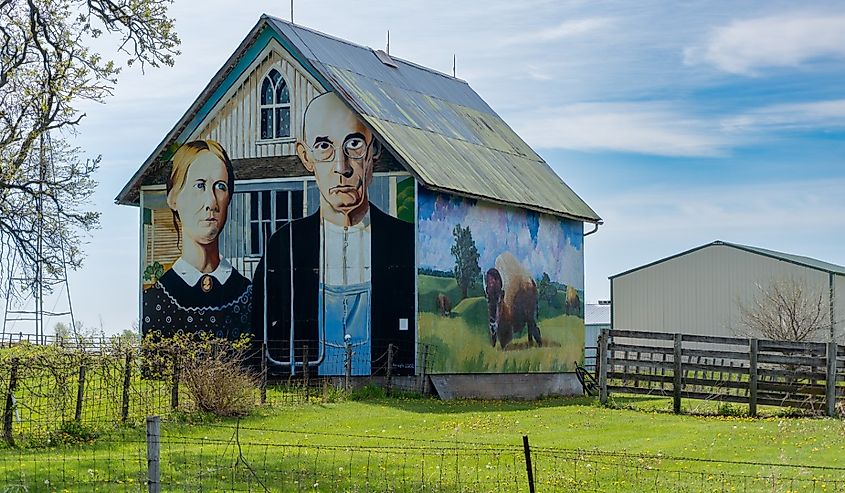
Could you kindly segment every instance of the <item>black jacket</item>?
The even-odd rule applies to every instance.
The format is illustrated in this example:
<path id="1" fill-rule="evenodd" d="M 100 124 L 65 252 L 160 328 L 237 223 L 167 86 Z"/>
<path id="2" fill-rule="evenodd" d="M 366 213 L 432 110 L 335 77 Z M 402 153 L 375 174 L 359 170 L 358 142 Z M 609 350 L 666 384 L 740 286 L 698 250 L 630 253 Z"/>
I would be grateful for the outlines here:
<path id="1" fill-rule="evenodd" d="M 308 346 L 309 360 L 316 360 L 319 348 L 318 299 L 320 271 L 319 261 L 320 237 L 320 212 L 286 223 L 271 236 L 265 250 L 265 254 L 255 271 L 253 282 L 253 330 L 259 341 L 264 335 L 264 274 L 266 261 L 268 343 L 272 358 L 288 362 L 291 312 L 294 320 L 294 347 L 297 361 L 302 361 L 304 347 Z M 372 287 L 371 318 L 372 322 L 372 371 L 379 374 L 385 368 L 388 345 L 393 343 L 397 348 L 393 361 L 393 374 L 414 374 L 416 321 L 415 306 L 415 244 L 414 225 L 389 216 L 370 204 L 371 233 Z M 408 319 L 408 331 L 399 331 L 400 319 Z M 291 298 L 291 249 L 293 270 L 293 302 Z"/>

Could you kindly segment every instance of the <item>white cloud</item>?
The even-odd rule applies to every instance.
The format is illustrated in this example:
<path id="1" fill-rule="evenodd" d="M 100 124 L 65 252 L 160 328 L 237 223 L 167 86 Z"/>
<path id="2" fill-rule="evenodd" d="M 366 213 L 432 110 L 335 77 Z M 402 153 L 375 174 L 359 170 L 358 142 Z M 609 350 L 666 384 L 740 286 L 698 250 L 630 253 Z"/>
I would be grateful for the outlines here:
<path id="1" fill-rule="evenodd" d="M 845 186 L 845 178 L 830 178 L 822 180 L 797 180 L 769 183 L 721 185 L 712 186 L 696 184 L 685 186 L 670 182 L 666 186 L 634 190 L 629 193 L 616 193 L 590 203 L 602 212 L 605 223 L 596 234 L 585 238 L 586 286 L 588 300 L 607 299 L 609 295 L 609 276 L 718 239 L 812 257 L 845 266 L 845 255 L 841 248 L 845 226 L 845 201 L 831 199 L 840 196 Z"/>
<path id="2" fill-rule="evenodd" d="M 530 44 L 545 44 L 551 41 L 579 36 L 596 31 L 604 29 L 612 25 L 612 19 L 606 18 L 583 18 L 585 19 L 568 20 L 552 27 L 526 33 L 526 34 L 508 37 L 503 39 L 499 45 L 506 46 Z"/>
<path id="3" fill-rule="evenodd" d="M 798 103 L 777 104 L 753 110 L 722 121 L 722 128 L 728 131 L 741 131 L 789 129 L 809 129 L 838 128 L 845 127 L 845 99 Z"/>
<path id="4" fill-rule="evenodd" d="M 824 57 L 845 58 L 845 14 L 804 14 L 772 16 L 734 22 L 715 30 L 703 46 L 685 49 L 685 60 L 688 64 L 709 63 L 723 71 L 736 74 L 753 75 L 763 68 L 797 66 L 808 61 Z"/>
<path id="5" fill-rule="evenodd" d="M 514 129 L 534 147 L 590 151 L 613 151 L 670 156 L 712 156 L 722 154 L 730 143 L 719 133 L 717 124 L 687 116 L 683 112 L 669 104 L 657 102 L 653 103 L 582 103 L 565 106 L 551 110 L 545 109 L 540 112 L 518 115 L 514 120 Z"/>

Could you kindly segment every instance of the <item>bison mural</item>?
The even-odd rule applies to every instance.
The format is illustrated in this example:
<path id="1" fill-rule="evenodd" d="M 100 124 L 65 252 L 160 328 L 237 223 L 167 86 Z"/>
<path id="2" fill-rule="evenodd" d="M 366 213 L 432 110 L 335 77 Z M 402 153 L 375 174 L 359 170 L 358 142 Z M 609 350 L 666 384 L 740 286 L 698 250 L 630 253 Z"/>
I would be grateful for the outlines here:
<path id="1" fill-rule="evenodd" d="M 537 324 L 538 292 L 536 284 L 531 275 L 515 257 L 507 251 L 496 257 L 495 267 L 488 270 L 485 276 L 485 294 L 487 300 L 491 343 L 495 348 L 497 339 L 502 350 L 513 340 L 514 333 L 521 333 L 527 325 L 529 344 L 535 343 L 540 347 L 542 343 L 540 331 Z"/>

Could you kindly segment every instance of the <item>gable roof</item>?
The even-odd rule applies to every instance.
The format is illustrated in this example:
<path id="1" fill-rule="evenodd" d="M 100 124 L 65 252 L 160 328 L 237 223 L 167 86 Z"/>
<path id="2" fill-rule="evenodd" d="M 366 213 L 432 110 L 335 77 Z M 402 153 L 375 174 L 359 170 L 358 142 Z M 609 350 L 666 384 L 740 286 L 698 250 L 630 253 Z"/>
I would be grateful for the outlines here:
<path id="1" fill-rule="evenodd" d="M 153 168 L 160 168 L 168 158 L 165 151 L 181 143 L 200 123 L 271 38 L 275 39 L 327 90 L 333 90 L 374 132 L 402 165 L 424 185 L 432 189 L 540 211 L 587 222 L 600 223 L 601 219 L 464 81 L 395 57 L 388 58 L 389 65 L 382 61 L 386 54 L 269 16 L 263 15 L 254 28 L 185 114 L 115 199 L 118 204 L 137 204 L 138 191 Z"/>
<path id="2" fill-rule="evenodd" d="M 808 257 L 790 254 L 756 247 L 716 240 L 716 241 L 649 263 L 609 277 L 611 279 L 629 274 L 697 251 L 706 248 L 713 246 L 725 246 L 737 249 L 751 253 L 794 264 L 836 275 L 845 275 L 845 266 L 830 263 Z"/>

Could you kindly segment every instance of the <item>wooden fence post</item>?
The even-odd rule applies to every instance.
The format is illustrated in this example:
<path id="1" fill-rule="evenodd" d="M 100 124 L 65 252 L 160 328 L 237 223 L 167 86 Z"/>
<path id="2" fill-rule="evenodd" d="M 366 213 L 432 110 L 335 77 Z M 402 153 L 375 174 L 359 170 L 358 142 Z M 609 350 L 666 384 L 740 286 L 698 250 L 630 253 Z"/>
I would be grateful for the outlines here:
<path id="1" fill-rule="evenodd" d="M 126 352 L 122 395 L 121 416 L 121 420 L 124 424 L 128 419 L 129 405 L 129 393 L 131 380 L 132 360 L 131 350 Z"/>
<path id="2" fill-rule="evenodd" d="M 5 440 L 10 446 L 14 446 L 13 427 L 13 419 L 15 402 L 14 401 L 14 395 L 17 385 L 17 373 L 19 362 L 19 358 L 12 358 L 10 369 L 9 383 L 7 391 L 3 419 L 3 435 Z"/>
<path id="3" fill-rule="evenodd" d="M 837 344 L 832 341 L 827 343 L 826 360 L 827 371 L 826 380 L 826 415 L 832 417 L 836 415 L 836 381 L 837 359 Z"/>
<path id="4" fill-rule="evenodd" d="M 757 417 L 757 398 L 758 376 L 758 347 L 759 341 L 755 338 L 749 340 L 750 353 L 749 360 L 749 415 L 753 417 Z"/>
<path id="5" fill-rule="evenodd" d="M 81 422 L 84 397 L 84 393 L 86 374 L 86 367 L 84 362 L 80 364 L 78 376 L 78 387 L 75 412 L 75 422 Z"/>
<path id="6" fill-rule="evenodd" d="M 673 356 L 674 354 L 673 369 L 674 373 L 673 378 L 673 410 L 675 414 L 679 414 L 681 411 L 681 395 L 683 383 L 682 374 L 682 334 L 676 333 L 674 336 L 674 347 Z"/>
<path id="7" fill-rule="evenodd" d="M 160 420 L 159 416 L 148 416 L 146 422 L 147 435 L 146 433 L 147 451 L 148 473 L 148 489 L 149 493 L 160 493 Z"/>
<path id="8" fill-rule="evenodd" d="M 606 404 L 608 399 L 608 368 L 609 362 L 608 353 L 609 333 L 609 329 L 602 329 L 599 338 L 599 346 L 597 350 L 596 363 L 599 371 L 600 401 L 601 404 Z"/>

